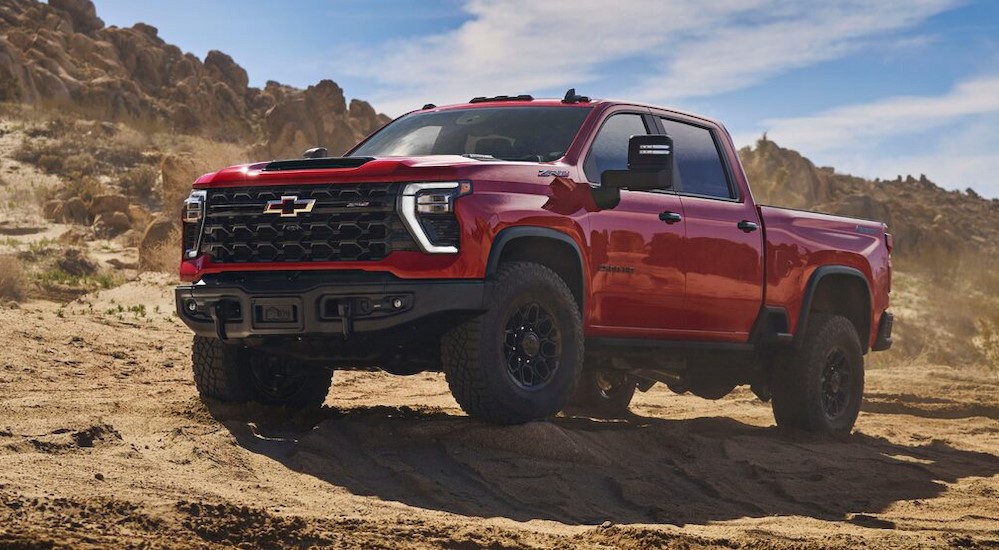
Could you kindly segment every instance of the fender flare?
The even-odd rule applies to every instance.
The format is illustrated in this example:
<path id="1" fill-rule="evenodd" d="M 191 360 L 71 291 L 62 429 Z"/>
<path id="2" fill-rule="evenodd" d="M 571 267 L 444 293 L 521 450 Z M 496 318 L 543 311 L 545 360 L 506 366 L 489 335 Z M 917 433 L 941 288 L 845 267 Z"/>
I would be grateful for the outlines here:
<path id="1" fill-rule="evenodd" d="M 872 301 L 870 283 L 861 271 L 853 267 L 838 265 L 823 265 L 814 271 L 806 285 L 803 299 L 794 336 L 794 344 L 796 348 L 802 345 L 805 333 L 808 327 L 809 315 L 816 291 L 821 281 L 827 276 L 838 275 L 858 279 L 863 283 L 866 301 L 864 307 L 867 317 L 867 330 L 865 334 L 859 334 L 861 346 L 864 351 L 868 349 L 870 337 L 870 326 L 872 315 L 871 305 Z"/>
<path id="2" fill-rule="evenodd" d="M 486 267 L 486 277 L 488 278 L 495 274 L 499 266 L 499 261 L 506 246 L 513 241 L 522 238 L 539 238 L 553 240 L 570 246 L 577 260 L 582 286 L 580 295 L 584 303 L 586 299 L 587 279 L 585 266 L 582 253 L 579 245 L 572 237 L 565 233 L 547 227 L 529 226 L 518 226 L 502 229 L 494 239 L 490 250 Z M 584 304 L 580 303 L 579 306 L 582 310 Z"/>

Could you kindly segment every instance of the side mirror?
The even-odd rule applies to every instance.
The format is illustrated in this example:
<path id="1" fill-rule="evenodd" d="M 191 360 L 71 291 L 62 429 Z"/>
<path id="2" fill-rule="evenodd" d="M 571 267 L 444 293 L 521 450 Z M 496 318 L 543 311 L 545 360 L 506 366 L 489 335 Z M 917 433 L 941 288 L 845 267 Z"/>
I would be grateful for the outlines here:
<path id="1" fill-rule="evenodd" d="M 669 189 L 673 186 L 672 178 L 673 170 L 673 141 L 671 137 L 664 135 L 634 135 L 629 140 L 628 170 L 606 170 L 601 175 L 601 186 L 608 188 L 638 190 Z"/>

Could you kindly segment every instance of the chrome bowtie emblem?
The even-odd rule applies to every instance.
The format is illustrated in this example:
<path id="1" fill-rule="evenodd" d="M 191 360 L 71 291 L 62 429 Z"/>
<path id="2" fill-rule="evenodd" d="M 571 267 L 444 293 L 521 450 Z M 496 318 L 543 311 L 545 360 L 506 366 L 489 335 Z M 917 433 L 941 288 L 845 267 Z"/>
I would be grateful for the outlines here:
<path id="1" fill-rule="evenodd" d="M 295 217 L 301 213 L 308 213 L 312 211 L 316 201 L 315 199 L 299 199 L 298 196 L 283 196 L 278 200 L 272 200 L 267 202 L 263 211 L 264 214 L 277 214 L 283 217 Z"/>

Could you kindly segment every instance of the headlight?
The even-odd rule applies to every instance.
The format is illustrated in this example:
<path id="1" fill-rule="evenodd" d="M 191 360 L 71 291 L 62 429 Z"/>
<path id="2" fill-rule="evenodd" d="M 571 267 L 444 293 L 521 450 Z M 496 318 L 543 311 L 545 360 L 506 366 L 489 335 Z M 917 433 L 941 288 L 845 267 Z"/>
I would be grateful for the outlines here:
<path id="1" fill-rule="evenodd" d="M 190 196 L 184 201 L 183 218 L 184 223 L 193 224 L 199 223 L 204 216 L 207 191 L 196 191 L 191 192 Z"/>
<path id="2" fill-rule="evenodd" d="M 182 214 L 182 238 L 184 251 L 183 255 L 183 259 L 192 259 L 198 256 L 198 252 L 203 222 L 205 216 L 207 197 L 207 192 L 202 190 L 194 190 L 184 202 Z"/>
<path id="3" fill-rule="evenodd" d="M 473 192 L 471 182 L 460 182 L 432 182 L 406 184 L 400 198 L 399 209 L 403 222 L 414 237 L 422 250 L 427 253 L 458 253 L 459 226 L 454 211 L 455 199 Z"/>

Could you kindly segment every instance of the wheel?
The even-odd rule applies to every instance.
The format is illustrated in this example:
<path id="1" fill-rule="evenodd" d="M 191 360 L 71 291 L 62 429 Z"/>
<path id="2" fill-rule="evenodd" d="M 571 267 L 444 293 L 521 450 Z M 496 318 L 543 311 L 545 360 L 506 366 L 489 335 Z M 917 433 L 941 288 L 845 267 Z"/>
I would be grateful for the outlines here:
<path id="1" fill-rule="evenodd" d="M 629 374 L 608 370 L 584 370 L 569 402 L 565 408 L 566 413 L 574 415 L 587 416 L 595 418 L 612 419 L 627 418 L 630 414 L 629 407 L 636 390 L 636 382 Z"/>
<path id="2" fill-rule="evenodd" d="M 457 402 L 470 416 L 498 424 L 516 424 L 548 417 L 561 410 L 569 398 L 580 371 L 583 354 L 583 333 L 581 315 L 572 294 L 562 279 L 547 267 L 527 262 L 509 262 L 501 265 L 485 292 L 485 313 L 448 331 L 442 339 L 442 360 L 447 382 Z"/>
<path id="3" fill-rule="evenodd" d="M 853 325 L 845 317 L 825 314 L 812 314 L 801 347 L 777 358 L 774 367 L 772 386 L 772 407 L 777 424 L 815 432 L 847 433 L 853 428 L 861 406 L 864 384 L 864 361 L 859 338 Z"/>
<path id="4" fill-rule="evenodd" d="M 328 392 L 332 379 L 332 370 L 318 367 L 294 365 L 285 358 L 257 351 L 252 352 L 242 346 L 226 344 L 217 339 L 195 336 L 192 348 L 192 360 L 195 384 L 201 396 L 225 402 L 242 402 L 253 401 L 270 405 L 282 405 L 300 408 L 314 408 L 322 405 Z"/>

